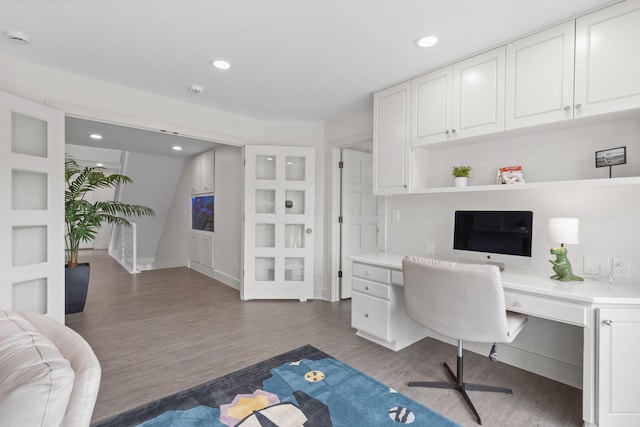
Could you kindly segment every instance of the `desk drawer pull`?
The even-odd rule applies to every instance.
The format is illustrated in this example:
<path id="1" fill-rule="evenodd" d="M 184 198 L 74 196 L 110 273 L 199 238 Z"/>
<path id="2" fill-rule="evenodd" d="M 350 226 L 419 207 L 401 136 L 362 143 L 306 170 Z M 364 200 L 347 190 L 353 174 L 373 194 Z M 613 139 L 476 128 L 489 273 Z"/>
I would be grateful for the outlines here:
<path id="1" fill-rule="evenodd" d="M 369 286 L 365 286 L 365 290 L 369 290 Z"/>
<path id="2" fill-rule="evenodd" d="M 603 324 L 607 326 L 611 326 L 613 322 L 609 319 L 606 319 L 602 321 Z"/>
<path id="3" fill-rule="evenodd" d="M 512 303 L 512 306 L 515 307 L 522 307 L 522 303 L 520 301 L 516 301 Z"/>
<path id="4" fill-rule="evenodd" d="M 365 318 L 368 318 L 369 316 L 366 312 L 364 315 Z"/>

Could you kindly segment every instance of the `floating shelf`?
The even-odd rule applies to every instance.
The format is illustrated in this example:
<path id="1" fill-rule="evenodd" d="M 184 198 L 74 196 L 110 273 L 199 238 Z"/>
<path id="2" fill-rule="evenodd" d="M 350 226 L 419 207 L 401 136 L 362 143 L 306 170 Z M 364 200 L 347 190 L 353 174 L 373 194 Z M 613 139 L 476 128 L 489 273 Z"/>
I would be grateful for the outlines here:
<path id="1" fill-rule="evenodd" d="M 640 185 L 640 177 L 625 177 L 622 178 L 586 179 L 549 182 L 536 182 L 530 183 L 501 185 L 497 184 L 487 185 L 474 185 L 463 187 L 441 187 L 417 189 L 412 189 L 412 194 L 452 193 L 465 192 L 492 191 L 509 191 L 540 190 L 551 189 L 555 190 L 562 189 L 585 188 L 612 187 L 627 185 Z"/>

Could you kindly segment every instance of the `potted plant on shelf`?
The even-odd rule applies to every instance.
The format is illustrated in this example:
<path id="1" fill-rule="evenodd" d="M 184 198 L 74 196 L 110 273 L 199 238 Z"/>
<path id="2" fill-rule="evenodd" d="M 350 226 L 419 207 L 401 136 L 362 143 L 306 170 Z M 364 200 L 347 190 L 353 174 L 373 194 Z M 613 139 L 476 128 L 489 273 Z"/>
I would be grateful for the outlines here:
<path id="1" fill-rule="evenodd" d="M 96 234 L 103 223 L 114 224 L 130 224 L 125 216 L 154 216 L 154 211 L 150 208 L 145 206 L 128 204 L 115 201 L 96 201 L 92 203 L 86 199 L 86 195 L 100 188 L 114 188 L 121 184 L 132 183 L 132 179 L 127 176 L 119 174 L 106 175 L 103 167 L 82 167 L 71 157 L 67 155 L 65 159 L 65 178 L 67 186 L 65 193 L 65 223 L 66 227 L 65 238 L 67 264 L 65 270 L 65 310 L 66 314 L 83 311 L 87 294 L 89 278 L 89 263 L 78 263 L 78 254 L 80 243 L 93 240 Z"/>
<path id="2" fill-rule="evenodd" d="M 454 186 L 459 187 L 467 186 L 468 177 L 469 177 L 472 170 L 472 166 L 464 166 L 454 166 L 452 172 L 454 179 Z"/>

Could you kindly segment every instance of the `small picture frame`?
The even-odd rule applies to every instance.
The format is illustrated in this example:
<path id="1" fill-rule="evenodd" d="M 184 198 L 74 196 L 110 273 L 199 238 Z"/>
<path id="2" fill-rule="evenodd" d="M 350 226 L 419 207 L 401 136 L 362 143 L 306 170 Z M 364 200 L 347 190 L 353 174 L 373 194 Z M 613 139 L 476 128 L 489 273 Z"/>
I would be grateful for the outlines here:
<path id="1" fill-rule="evenodd" d="M 626 146 L 624 146 L 595 152 L 595 164 L 596 168 L 626 164 Z"/>

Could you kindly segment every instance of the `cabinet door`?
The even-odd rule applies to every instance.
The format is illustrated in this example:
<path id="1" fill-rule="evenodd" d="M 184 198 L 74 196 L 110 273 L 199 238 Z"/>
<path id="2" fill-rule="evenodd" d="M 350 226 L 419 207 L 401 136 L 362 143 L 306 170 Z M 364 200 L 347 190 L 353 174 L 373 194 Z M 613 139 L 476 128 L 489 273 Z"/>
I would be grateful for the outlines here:
<path id="1" fill-rule="evenodd" d="M 201 187 L 201 191 L 206 192 L 214 192 L 214 151 L 208 151 L 210 152 L 203 153 L 200 157 L 200 167 Z"/>
<path id="2" fill-rule="evenodd" d="M 199 235 L 199 241 L 198 262 L 204 265 L 209 267 L 213 267 L 213 236 L 209 235 Z"/>
<path id="3" fill-rule="evenodd" d="M 640 349 L 640 308 L 612 308 L 610 309 L 599 309 L 599 314 L 598 383 L 598 425 L 611 427 L 622 426 L 640 425 L 640 400 L 638 396 L 637 388 L 640 383 L 640 364 L 638 364 L 638 356 Z"/>
<path id="4" fill-rule="evenodd" d="M 640 107 L 640 56 L 638 52 L 640 44 L 640 0 L 630 0 L 609 7 L 577 19 L 576 24 L 575 103 L 575 116 L 578 117 Z"/>
<path id="5" fill-rule="evenodd" d="M 453 89 L 454 93 L 453 104 L 453 127 L 451 131 L 453 138 L 474 136 L 504 130 L 505 80 L 505 45 L 495 49 L 454 64 L 453 69 Z"/>
<path id="6" fill-rule="evenodd" d="M 200 160 L 200 159 L 200 155 L 195 157 L 189 160 L 191 171 L 191 192 L 194 193 L 200 192 L 201 184 Z"/>
<path id="7" fill-rule="evenodd" d="M 452 122 L 453 76 L 452 67 L 443 68 L 412 80 L 412 98 L 411 145 L 416 146 L 448 140 L 451 136 Z"/>
<path id="8" fill-rule="evenodd" d="M 506 50 L 506 102 L 505 129 L 511 129 L 569 119 L 573 118 L 573 93 L 575 22 L 571 21 L 508 44 Z"/>
<path id="9" fill-rule="evenodd" d="M 374 134 L 373 138 L 374 152 L 374 186 L 373 191 L 375 195 L 399 194 L 408 192 L 409 170 L 409 151 L 411 82 L 407 82 L 381 91 L 374 95 Z"/>
<path id="10" fill-rule="evenodd" d="M 194 261 L 199 262 L 199 235 L 195 233 L 191 233 L 190 237 L 189 252 L 189 259 Z"/>

